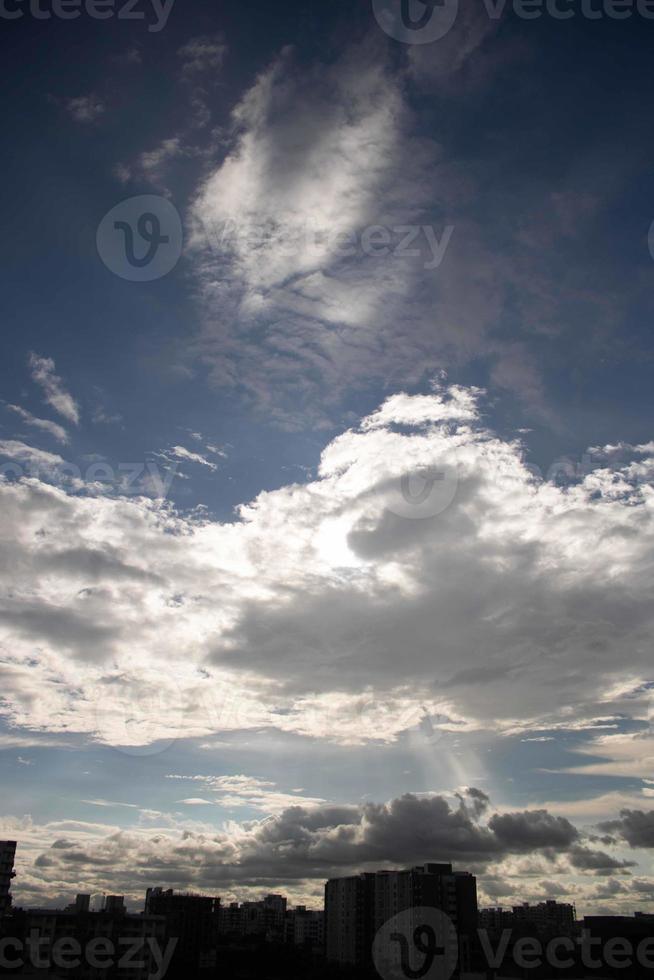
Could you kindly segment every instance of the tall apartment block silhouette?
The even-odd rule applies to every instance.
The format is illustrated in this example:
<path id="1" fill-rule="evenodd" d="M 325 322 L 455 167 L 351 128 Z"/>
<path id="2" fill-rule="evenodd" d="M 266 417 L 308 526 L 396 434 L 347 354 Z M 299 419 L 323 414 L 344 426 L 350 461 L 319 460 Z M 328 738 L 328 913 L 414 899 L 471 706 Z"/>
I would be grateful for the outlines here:
<path id="1" fill-rule="evenodd" d="M 476 878 L 468 872 L 454 872 L 450 863 L 428 863 L 405 870 L 385 870 L 328 880 L 325 887 L 326 958 L 334 963 L 367 966 L 371 963 L 372 945 L 376 932 L 393 916 L 408 909 L 422 907 L 436 908 L 446 913 L 456 928 L 459 940 L 459 963 L 465 967 L 470 958 L 470 942 L 477 926 L 477 901 Z"/>

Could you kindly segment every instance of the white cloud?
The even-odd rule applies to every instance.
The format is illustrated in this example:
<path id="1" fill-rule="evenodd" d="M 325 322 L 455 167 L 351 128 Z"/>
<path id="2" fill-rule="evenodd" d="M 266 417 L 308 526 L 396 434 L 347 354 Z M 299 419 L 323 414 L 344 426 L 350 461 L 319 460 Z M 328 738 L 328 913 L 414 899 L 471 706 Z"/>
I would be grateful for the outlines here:
<path id="1" fill-rule="evenodd" d="M 222 34 L 218 33 L 211 35 L 199 36 L 191 39 L 178 49 L 178 55 L 182 62 L 182 76 L 188 78 L 192 78 L 208 71 L 216 72 L 221 68 L 228 49 Z"/>
<path id="2" fill-rule="evenodd" d="M 202 465 L 213 471 L 217 470 L 217 465 L 209 460 L 201 454 L 196 452 L 191 451 L 181 445 L 177 445 L 172 447 L 167 451 L 167 455 L 177 460 L 191 462 Z"/>
<path id="3" fill-rule="evenodd" d="M 107 807 L 119 807 L 133 809 L 139 809 L 138 805 L 112 801 L 101 799 L 92 799 L 88 800 L 82 800 L 81 802 L 89 805 L 106 808 Z"/>
<path id="4" fill-rule="evenodd" d="M 102 99 L 93 94 L 71 98 L 65 101 L 65 107 L 73 120 L 80 123 L 90 123 L 94 122 L 106 112 L 106 106 Z"/>
<path id="5" fill-rule="evenodd" d="M 645 781 L 647 776 L 654 771 L 654 736 L 648 731 L 632 734 L 619 734 L 598 736 L 576 750 L 587 756 L 595 757 L 599 760 L 594 762 L 589 758 L 587 765 L 568 768 L 566 772 L 580 774 L 631 777 L 639 778 Z M 654 713 L 654 695 L 649 691 L 649 697 L 645 699 L 646 716 L 650 721 Z"/>
<path id="6" fill-rule="evenodd" d="M 247 395 L 285 424 L 293 425 L 299 408 L 315 422 L 324 418 L 351 381 L 391 376 L 408 380 L 438 364 L 438 351 L 425 352 L 425 338 L 438 348 L 451 343 L 461 332 L 461 316 L 451 329 L 444 319 L 435 335 L 433 306 L 427 319 L 422 301 L 429 302 L 435 283 L 434 270 L 424 273 L 430 252 L 422 231 L 414 237 L 411 256 L 380 256 L 362 246 L 371 226 L 398 227 L 417 224 L 427 205 L 442 207 L 452 181 L 435 144 L 412 137 L 405 122 L 411 118 L 403 98 L 403 80 L 389 70 L 374 43 L 347 52 L 337 63 L 300 70 L 287 50 L 260 77 L 233 111 L 234 144 L 200 189 L 192 211 L 194 266 L 203 286 L 205 329 L 195 351 L 210 362 L 217 382 L 241 386 Z M 484 288 L 484 300 L 475 305 L 481 313 L 493 307 Z M 477 285 L 468 285 L 468 297 L 478 294 Z M 406 233 L 394 232 L 396 246 Z M 440 236 L 444 221 L 432 232 Z M 328 394 L 316 399 L 317 389 Z"/>
<path id="7" fill-rule="evenodd" d="M 55 372 L 55 363 L 51 358 L 43 357 L 35 353 L 30 353 L 29 364 L 33 380 L 42 388 L 46 402 L 52 406 L 58 413 L 74 424 L 79 424 L 79 408 L 75 400 L 65 388 L 63 381 Z"/>
<path id="8" fill-rule="evenodd" d="M 7 408 L 19 416 L 25 423 L 48 433 L 61 443 L 69 443 L 69 438 L 67 431 L 60 425 L 50 420 L 47 420 L 36 417 L 26 410 L 19 406 L 8 404 Z"/>
<path id="9" fill-rule="evenodd" d="M 33 447 L 18 440 L 0 440 L 0 455 L 25 464 L 33 471 L 44 470 L 50 472 L 64 464 L 64 460 L 61 456 Z"/>
<path id="10" fill-rule="evenodd" d="M 17 856 L 17 877 L 14 890 L 19 901 L 52 899 L 76 891 L 124 893 L 135 906 L 153 882 L 222 895 L 225 900 L 248 898 L 255 890 L 283 890 L 296 900 L 314 897 L 319 905 L 324 879 L 365 869 L 410 866 L 426 858 L 447 860 L 479 874 L 482 894 L 530 896 L 556 887 L 559 895 L 575 892 L 580 909 L 593 909 L 609 887 L 618 894 L 619 907 L 652 889 L 652 881 L 642 877 L 630 879 L 618 856 L 586 846 L 584 835 L 566 819 L 540 809 L 499 814 L 492 811 L 487 795 L 471 788 L 462 794 L 408 794 L 383 803 L 292 805 L 262 820 L 230 821 L 222 827 L 151 812 L 150 820 L 127 830 L 106 824 L 67 820 L 38 825 L 29 819 L 0 818 L 0 833 L 22 841 Z M 596 871 L 608 872 L 598 892 Z M 613 873 L 621 875 L 620 887 L 611 886 Z M 201 805 L 193 797 L 188 804 Z"/>
<path id="11" fill-rule="evenodd" d="M 607 170 L 583 166 L 583 187 L 578 173 L 566 174 L 555 188 L 525 182 L 510 200 L 502 183 L 483 181 L 476 153 L 467 154 L 435 120 L 429 140 L 416 124 L 411 97 L 416 82 L 446 92 L 456 112 L 457 100 L 524 51 L 507 43 L 484 44 L 495 27 L 482 12 L 471 10 L 462 13 L 436 59 L 429 45 L 415 45 L 402 69 L 391 63 L 378 33 L 341 51 L 334 62 L 302 64 L 290 49 L 283 50 L 233 108 L 231 131 L 206 152 L 207 165 L 191 209 L 190 257 L 200 286 L 202 328 L 187 352 L 210 366 L 210 379 L 256 405 L 271 421 L 288 428 L 328 425 L 339 416 L 346 393 L 370 384 L 415 385 L 440 368 L 476 360 L 485 362 L 496 386 L 516 392 L 541 419 L 560 424 L 556 407 L 546 403 L 540 368 L 528 337 L 579 335 L 581 324 L 595 335 L 615 329 L 621 298 L 587 289 L 587 268 L 568 260 L 554 243 L 570 245 L 596 214 Z"/>
<path id="12" fill-rule="evenodd" d="M 297 790 L 288 793 L 278 790 L 274 782 L 250 776 L 240 775 L 207 776 L 203 775 L 187 776 L 172 774 L 165 777 L 169 779 L 200 782 L 217 794 L 214 802 L 226 808 L 249 807 L 269 814 L 280 812 L 291 806 L 313 806 L 325 803 L 325 799 L 308 797 L 300 795 L 301 791 Z M 205 803 L 210 802 L 202 799 L 181 800 L 182 803 Z"/>
<path id="13" fill-rule="evenodd" d="M 75 497 L 35 480 L 0 484 L 4 582 L 2 646 L 4 713 L 13 724 L 50 732 L 81 731 L 113 744 L 134 745 L 264 726 L 347 743 L 391 740 L 430 717 L 436 729 L 457 732 L 482 729 L 524 734 L 549 728 L 588 729 L 618 717 L 651 718 L 649 636 L 654 625 L 649 591 L 654 533 L 652 488 L 628 476 L 629 465 L 595 471 L 570 488 L 536 482 L 523 463 L 519 443 L 504 441 L 483 427 L 473 403 L 481 394 L 454 387 L 425 396 L 398 395 L 324 449 L 318 479 L 259 494 L 231 524 L 184 516 L 145 498 Z M 426 471 L 446 471 L 452 478 L 429 488 L 426 514 L 413 498 L 403 499 L 406 477 Z"/>

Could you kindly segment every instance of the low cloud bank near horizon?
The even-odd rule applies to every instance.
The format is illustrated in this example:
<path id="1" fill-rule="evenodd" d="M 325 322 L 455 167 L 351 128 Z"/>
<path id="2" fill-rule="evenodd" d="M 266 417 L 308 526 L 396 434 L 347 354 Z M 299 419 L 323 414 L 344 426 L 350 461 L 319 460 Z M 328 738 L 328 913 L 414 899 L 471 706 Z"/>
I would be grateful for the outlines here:
<path id="1" fill-rule="evenodd" d="M 54 902 L 77 891 L 124 893 L 136 907 L 151 884 L 220 894 L 226 899 L 251 897 L 267 891 L 282 890 L 297 900 L 319 903 L 324 879 L 380 868 L 410 866 L 428 861 L 451 861 L 456 870 L 468 870 L 478 874 L 481 904 L 502 901 L 508 903 L 551 896 L 575 898 L 590 908 L 598 908 L 609 895 L 623 907 L 654 898 L 654 880 L 635 874 L 636 862 L 623 859 L 610 841 L 600 850 L 593 834 L 544 809 L 497 812 L 484 791 L 471 787 L 449 794 L 407 794 L 384 803 L 295 805 L 262 820 L 227 823 L 220 829 L 199 821 L 181 823 L 175 816 L 142 810 L 140 824 L 128 829 L 70 820 L 39 826 L 27 821 L 0 820 L 0 833 L 19 838 L 19 871 L 15 889 L 18 903 Z M 654 811 L 640 815 L 651 822 Z"/>

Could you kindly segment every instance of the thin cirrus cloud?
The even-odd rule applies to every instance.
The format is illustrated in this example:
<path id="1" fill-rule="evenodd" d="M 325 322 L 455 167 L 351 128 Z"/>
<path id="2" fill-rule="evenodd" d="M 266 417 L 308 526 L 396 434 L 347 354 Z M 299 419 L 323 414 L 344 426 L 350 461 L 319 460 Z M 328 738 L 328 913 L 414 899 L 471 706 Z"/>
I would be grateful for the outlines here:
<path id="1" fill-rule="evenodd" d="M 28 425 L 48 433 L 61 443 L 65 444 L 69 442 L 69 437 L 68 433 L 64 427 L 50 420 L 38 418 L 20 406 L 10 404 L 6 407 L 15 414 Z"/>
<path id="2" fill-rule="evenodd" d="M 312 806 L 324 804 L 325 799 L 302 796 L 300 791 L 294 791 L 290 794 L 279 790 L 274 781 L 243 775 L 214 776 L 202 775 L 189 776 L 176 774 L 167 774 L 166 779 L 196 782 L 215 792 L 216 798 L 212 801 L 194 798 L 178 801 L 186 804 L 213 803 L 229 809 L 246 807 L 268 813 L 278 813 L 290 806 Z"/>
<path id="3" fill-rule="evenodd" d="M 210 82 L 218 80 L 228 48 L 221 33 L 191 38 L 179 48 L 177 54 L 181 64 L 179 76 L 185 87 L 188 99 L 187 124 L 181 132 L 163 138 L 154 148 L 141 152 L 133 163 L 127 164 L 123 162 L 116 164 L 113 173 L 122 184 L 135 179 L 145 179 L 160 190 L 166 190 L 170 167 L 176 162 L 202 157 L 206 150 L 194 144 L 197 133 L 211 120 L 212 110 L 208 100 L 208 90 L 212 87 Z"/>
<path id="4" fill-rule="evenodd" d="M 181 74 L 187 78 L 194 78 L 208 71 L 217 72 L 221 68 L 228 51 L 228 47 L 222 34 L 216 33 L 211 35 L 204 35 L 192 38 L 178 49 L 178 56 L 182 62 Z"/>
<path id="5" fill-rule="evenodd" d="M 390 742 L 428 720 L 436 732 L 516 734 L 569 729 L 592 737 L 614 717 L 646 725 L 652 709 L 651 664 L 646 640 L 654 627 L 650 592 L 654 531 L 650 493 L 642 472 L 653 472 L 654 457 L 640 452 L 636 469 L 627 460 L 595 470 L 569 487 L 535 479 L 517 442 L 503 440 L 482 423 L 482 391 L 439 387 L 429 396 L 398 395 L 324 448 L 317 479 L 261 493 L 229 524 L 180 514 L 139 497 L 75 496 L 38 480 L 0 483 L 6 583 L 13 597 L 2 622 L 5 669 L 3 713 L 11 725 L 55 733 L 73 729 L 110 744 L 131 745 L 265 727 L 345 744 Z M 445 473 L 417 518 L 403 492 L 415 474 Z M 632 742 L 633 776 L 649 777 L 647 743 Z M 98 563 L 98 551 L 110 547 L 111 562 Z M 46 519 L 50 530 L 45 538 L 37 532 Z"/>
<path id="6" fill-rule="evenodd" d="M 176 460 L 181 461 L 195 463 L 206 467 L 212 471 L 217 471 L 217 465 L 209 460 L 201 454 L 187 449 L 187 448 L 179 445 L 175 445 L 170 448 L 165 455 Z"/>
<path id="7" fill-rule="evenodd" d="M 54 360 L 50 358 L 41 356 L 33 352 L 29 355 L 29 365 L 33 381 L 42 389 L 45 401 L 59 414 L 75 425 L 79 425 L 80 417 L 79 407 L 73 396 L 68 392 L 62 379 L 56 373 Z"/>
<path id="8" fill-rule="evenodd" d="M 98 120 L 106 112 L 106 105 L 102 99 L 93 94 L 74 97 L 64 101 L 64 105 L 71 118 L 76 122 L 83 124 L 90 124 Z"/>
<path id="9" fill-rule="evenodd" d="M 607 192 L 602 171 L 590 164 L 582 169 L 588 193 L 580 194 L 578 173 L 570 173 L 547 188 L 531 185 L 521 190 L 530 207 L 514 207 L 500 189 L 488 189 L 475 159 L 460 158 L 436 128 L 430 137 L 415 126 L 408 90 L 417 70 L 413 54 L 406 71 L 389 64 L 385 49 L 372 38 L 349 47 L 334 62 L 299 64 L 289 48 L 280 53 L 233 107 L 230 142 L 206 153 L 215 160 L 199 184 L 190 209 L 193 272 L 199 283 L 201 327 L 189 351 L 208 365 L 215 385 L 236 390 L 284 428 L 330 423 L 353 387 L 393 380 L 395 388 L 417 383 L 440 368 L 481 358 L 497 388 L 513 390 L 548 422 L 557 420 L 528 340 L 548 336 L 557 351 L 559 339 L 578 338 L 589 326 L 607 334 L 619 319 L 622 300 L 618 295 L 600 296 L 584 287 L 588 269 L 578 267 L 578 239 L 587 233 Z M 463 98 L 465 73 L 483 45 L 488 21 L 482 15 L 463 19 L 440 68 L 452 84 L 451 98 Z M 500 47 L 501 55 L 486 63 L 486 72 L 498 72 L 515 54 Z M 492 217 L 483 227 L 476 216 L 481 204 Z M 505 230 L 501 243 L 488 232 L 495 224 Z M 520 329 L 513 334 L 506 327 L 518 314 Z M 408 231 L 411 246 L 404 252 L 399 245 Z M 625 171 L 617 166 L 616 186 Z M 573 250 L 577 262 L 564 261 Z M 555 240 L 558 249 L 543 250 Z"/>

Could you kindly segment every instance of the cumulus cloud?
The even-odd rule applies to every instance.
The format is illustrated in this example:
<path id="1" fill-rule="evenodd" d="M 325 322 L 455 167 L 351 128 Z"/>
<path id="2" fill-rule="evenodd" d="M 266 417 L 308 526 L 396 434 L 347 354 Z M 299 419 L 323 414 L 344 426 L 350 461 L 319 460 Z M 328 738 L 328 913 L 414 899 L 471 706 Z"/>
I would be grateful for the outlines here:
<path id="1" fill-rule="evenodd" d="M 654 530 L 651 486 L 629 473 L 629 464 L 595 470 L 569 487 L 536 480 L 524 462 L 520 443 L 501 439 L 486 428 L 472 405 L 482 394 L 453 387 L 425 396 L 399 396 L 325 446 L 317 479 L 259 494 L 231 523 L 219 523 L 138 497 L 75 497 L 35 479 L 0 483 L 4 589 L 1 657 L 5 671 L 2 713 L 15 725 L 43 731 L 83 731 L 116 745 L 265 727 L 343 742 L 389 742 L 427 719 L 435 732 L 483 730 L 518 733 L 555 727 L 581 730 L 613 715 L 648 720 L 652 711 L 648 638 L 653 627 L 650 594 Z M 570 833 L 560 821 L 551 826 L 535 823 L 510 829 L 517 835 Z"/>
<path id="2" fill-rule="evenodd" d="M 493 816 L 488 825 L 499 840 L 515 851 L 525 850 L 530 851 L 540 847 L 568 848 L 580 837 L 577 830 L 565 817 L 555 817 L 543 809 L 532 811 L 525 811 L 518 813 L 508 813 Z"/>
<path id="3" fill-rule="evenodd" d="M 259 821 L 231 822 L 220 830 L 197 821 L 118 830 L 114 827 L 65 821 L 39 828 L 25 825 L 22 835 L 26 840 L 29 855 L 22 855 L 16 891 L 29 887 L 42 894 L 54 894 L 77 885 L 88 891 L 103 891 L 110 885 L 138 901 L 153 880 L 169 885 L 244 896 L 251 889 L 285 887 L 292 895 L 321 894 L 324 878 L 378 868 L 409 866 L 429 860 L 453 861 L 455 868 L 472 870 L 481 876 L 480 885 L 492 894 L 512 894 L 521 869 L 510 861 L 531 859 L 550 879 L 550 892 L 559 895 L 571 886 L 570 875 L 582 875 L 594 876 L 597 868 L 621 867 L 620 862 L 590 851 L 585 862 L 579 858 L 583 848 L 562 839 L 553 847 L 551 833 L 514 842 L 493 830 L 496 813 L 487 824 L 472 817 L 465 803 L 481 792 L 471 787 L 458 802 L 455 796 L 407 794 L 383 803 L 293 805 Z M 191 797 L 179 802 L 196 807 L 210 802 L 205 798 Z M 539 815 L 540 824 L 554 826 L 555 816 Z M 15 830 L 7 817 L 0 821 L 2 832 Z M 548 889 L 547 880 L 534 883 L 539 892 Z M 526 814 L 517 812 L 511 815 L 518 824 Z M 589 884 L 588 894 L 598 893 L 595 885 Z"/>
<path id="4" fill-rule="evenodd" d="M 64 464 L 64 459 L 57 454 L 51 453 L 29 445 L 19 440 L 0 440 L 0 455 L 15 461 L 19 464 L 24 465 L 31 472 L 45 471 L 47 473 L 53 473 Z M 6 465 L 2 472 L 5 476 L 10 475 Z M 23 471 L 19 469 L 15 472 L 19 474 Z"/>
<path id="5" fill-rule="evenodd" d="M 654 848 L 654 810 L 646 811 L 625 809 L 621 811 L 620 820 L 607 821 L 600 824 L 600 829 L 616 835 L 625 841 L 633 848 Z"/>
<path id="6" fill-rule="evenodd" d="M 33 380 L 42 388 L 46 402 L 52 406 L 57 412 L 71 422 L 77 425 L 80 417 L 79 408 L 74 398 L 66 389 L 62 380 L 55 372 L 55 363 L 51 358 L 43 357 L 35 353 L 30 353 L 29 364 Z"/>

